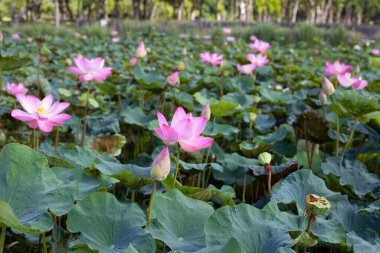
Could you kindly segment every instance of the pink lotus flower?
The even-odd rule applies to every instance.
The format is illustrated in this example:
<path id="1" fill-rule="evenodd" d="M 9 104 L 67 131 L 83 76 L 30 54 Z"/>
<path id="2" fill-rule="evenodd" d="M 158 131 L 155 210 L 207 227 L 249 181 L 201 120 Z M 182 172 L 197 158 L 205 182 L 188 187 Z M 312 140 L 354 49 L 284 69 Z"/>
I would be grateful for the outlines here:
<path id="1" fill-rule="evenodd" d="M 379 56 L 380 54 L 380 49 L 375 48 L 371 50 L 371 54 L 377 56 Z"/>
<path id="2" fill-rule="evenodd" d="M 18 109 L 12 110 L 11 115 L 12 117 L 22 121 L 28 122 L 28 126 L 34 129 L 39 128 L 43 132 L 51 132 L 54 126 L 60 126 L 64 124 L 64 122 L 70 119 L 72 115 L 64 114 L 59 114 L 63 111 L 71 104 L 66 102 L 61 103 L 57 101 L 58 102 L 53 103 L 53 95 L 50 94 L 43 99 L 42 101 L 32 95 L 24 96 L 26 95 L 20 93 L 15 96 L 25 111 Z"/>
<path id="3" fill-rule="evenodd" d="M 153 179 L 157 181 L 164 181 L 170 172 L 170 167 L 171 163 L 170 158 L 169 151 L 168 147 L 165 147 L 157 156 L 154 160 L 152 164 L 152 168 L 151 169 L 150 174 Z"/>
<path id="4" fill-rule="evenodd" d="M 104 60 L 100 57 L 95 58 L 93 59 L 89 59 L 85 58 L 81 55 L 76 55 L 78 56 L 74 58 L 74 60 L 76 67 L 68 67 L 67 70 L 74 74 L 79 75 L 79 79 L 81 82 L 90 81 L 95 81 L 101 83 L 103 83 L 108 76 L 112 74 L 112 68 L 110 67 L 104 67 Z"/>
<path id="5" fill-rule="evenodd" d="M 24 87 L 25 86 L 21 83 L 15 84 L 17 83 L 7 83 L 6 86 L 7 92 L 12 95 L 15 96 L 20 93 L 25 95 L 28 91 L 28 89 Z"/>
<path id="6" fill-rule="evenodd" d="M 337 77 L 339 84 L 344 87 L 349 87 L 357 81 L 357 79 L 352 77 L 351 78 L 351 73 L 347 72 L 347 73 L 339 75 Z"/>
<path id="7" fill-rule="evenodd" d="M 19 40 L 21 38 L 19 34 L 15 33 L 16 34 L 12 34 L 11 37 L 12 39 Z"/>
<path id="8" fill-rule="evenodd" d="M 140 42 L 138 47 L 136 51 L 136 56 L 140 58 L 142 58 L 146 56 L 147 54 L 147 50 L 146 50 L 144 42 Z"/>
<path id="9" fill-rule="evenodd" d="M 213 139 L 208 137 L 204 137 L 200 135 L 203 131 L 206 125 L 207 119 L 204 117 L 195 117 L 193 118 L 191 113 L 186 114 L 185 110 L 181 107 L 178 107 L 172 118 L 170 127 L 167 122 L 165 117 L 159 112 L 157 112 L 157 116 L 159 125 L 159 128 L 155 128 L 154 130 L 160 139 L 167 145 L 175 145 L 177 142 L 185 152 L 195 152 L 201 149 L 207 148 L 211 146 L 213 142 Z"/>
<path id="10" fill-rule="evenodd" d="M 130 65 L 134 66 L 135 65 L 136 65 L 138 61 L 137 57 L 132 57 L 130 60 Z"/>
<path id="11" fill-rule="evenodd" d="M 220 65 L 222 62 L 224 55 L 222 54 L 219 55 L 215 53 L 211 54 L 211 53 L 207 51 L 208 52 L 200 53 L 199 55 L 203 63 L 209 64 L 215 67 L 216 66 Z"/>
<path id="12" fill-rule="evenodd" d="M 360 78 L 357 78 L 355 82 L 352 85 L 353 88 L 357 90 L 363 89 L 368 85 L 368 81 L 366 80 L 362 80 L 362 77 L 358 77 Z"/>
<path id="13" fill-rule="evenodd" d="M 269 59 L 261 54 L 259 54 L 256 56 L 252 54 L 247 54 L 246 56 L 247 60 L 248 60 L 257 67 L 264 67 L 269 61 Z"/>
<path id="14" fill-rule="evenodd" d="M 251 42 L 252 41 L 256 41 L 257 39 L 257 37 L 253 35 L 251 36 L 250 37 Z"/>
<path id="15" fill-rule="evenodd" d="M 256 69 L 256 65 L 252 64 L 248 64 L 244 65 L 237 64 L 237 67 L 238 71 L 246 75 L 252 75 L 254 70 Z"/>
<path id="16" fill-rule="evenodd" d="M 235 37 L 231 36 L 227 36 L 226 39 L 228 42 L 232 42 L 235 41 Z"/>
<path id="17" fill-rule="evenodd" d="M 333 64 L 329 62 L 326 62 L 325 75 L 329 76 L 334 75 L 338 76 L 339 75 L 344 75 L 351 70 L 351 66 L 350 65 L 346 65 L 343 63 L 338 62 L 340 61 L 335 61 Z"/>
<path id="18" fill-rule="evenodd" d="M 254 43 L 250 43 L 249 46 L 251 49 L 257 52 L 262 54 L 269 50 L 271 46 L 270 45 L 269 43 L 262 41 L 261 41 L 257 39 L 257 40 L 254 41 Z"/>
<path id="19" fill-rule="evenodd" d="M 112 32 L 111 30 L 111 35 L 114 36 L 120 35 L 119 34 L 119 32 L 115 30 L 113 30 Z"/>
<path id="20" fill-rule="evenodd" d="M 113 39 L 112 37 L 112 42 L 115 43 L 119 43 L 120 42 L 120 38 L 118 37 L 114 37 Z"/>
<path id="21" fill-rule="evenodd" d="M 231 28 L 227 27 L 224 27 L 222 30 L 224 34 L 231 34 L 232 32 Z"/>
<path id="22" fill-rule="evenodd" d="M 178 83 L 179 81 L 179 71 L 175 71 L 170 75 L 168 76 L 166 80 L 168 84 L 173 86 L 174 85 Z"/>
<path id="23" fill-rule="evenodd" d="M 32 37 L 28 37 L 27 39 L 27 43 L 28 41 L 29 43 L 33 42 L 33 38 Z"/>

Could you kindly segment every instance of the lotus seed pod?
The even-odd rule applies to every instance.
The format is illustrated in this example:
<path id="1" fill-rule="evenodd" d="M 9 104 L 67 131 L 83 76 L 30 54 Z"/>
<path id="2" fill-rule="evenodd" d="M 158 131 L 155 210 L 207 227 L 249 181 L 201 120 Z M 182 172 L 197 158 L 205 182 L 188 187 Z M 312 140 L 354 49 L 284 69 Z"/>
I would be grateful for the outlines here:
<path id="1" fill-rule="evenodd" d="M 165 147 L 158 155 L 154 160 L 152 164 L 152 168 L 151 169 L 150 174 L 153 179 L 157 181 L 161 181 L 165 180 L 167 176 L 170 172 L 170 168 L 171 164 L 170 158 L 169 151 L 168 147 Z"/>
<path id="2" fill-rule="evenodd" d="M 261 153 L 258 157 L 259 162 L 263 165 L 268 164 L 270 164 L 272 158 L 271 154 L 267 152 L 262 152 L 264 153 Z"/>
<path id="3" fill-rule="evenodd" d="M 325 198 L 314 194 L 310 194 L 306 196 L 306 205 L 311 214 L 318 215 L 324 213 L 330 209 L 330 205 L 329 201 Z"/>
<path id="4" fill-rule="evenodd" d="M 330 80 L 325 77 L 323 77 L 322 88 L 325 94 L 328 96 L 332 95 L 335 91 L 334 85 L 330 82 Z"/>
<path id="5" fill-rule="evenodd" d="M 256 113 L 251 112 L 250 114 L 249 112 L 249 117 L 250 121 L 254 121 L 255 120 L 257 116 Z"/>

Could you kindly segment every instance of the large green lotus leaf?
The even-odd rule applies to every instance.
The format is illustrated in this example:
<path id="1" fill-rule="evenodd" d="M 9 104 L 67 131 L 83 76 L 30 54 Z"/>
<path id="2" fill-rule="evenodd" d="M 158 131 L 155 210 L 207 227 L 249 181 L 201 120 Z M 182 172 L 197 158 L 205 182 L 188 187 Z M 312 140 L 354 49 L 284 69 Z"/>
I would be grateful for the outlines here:
<path id="1" fill-rule="evenodd" d="M 360 212 L 365 214 L 369 213 L 373 213 L 375 212 L 380 213 L 380 199 L 377 200 L 372 203 L 367 207 L 360 210 Z"/>
<path id="2" fill-rule="evenodd" d="M 267 115 L 258 115 L 255 120 L 255 128 L 259 130 L 261 132 L 265 132 L 267 131 L 275 125 L 276 121 L 275 117 L 273 115 L 269 115 L 269 114 Z"/>
<path id="3" fill-rule="evenodd" d="M 48 166 L 48 162 L 45 156 L 39 153 L 27 146 L 19 144 L 7 144 L 0 153 L 0 200 L 6 203 L 12 209 L 20 224 L 27 227 L 30 227 L 41 232 L 50 230 L 52 227 L 52 221 L 47 209 L 59 216 L 68 212 L 74 202 L 73 191 L 74 191 L 72 182 L 67 184 L 58 178 Z M 26 231 L 18 226 L 14 228 L 22 231 Z"/>
<path id="4" fill-rule="evenodd" d="M 120 132 L 120 125 L 116 115 L 94 115 L 96 116 L 92 116 L 88 117 L 87 134 L 90 135 L 107 135 L 116 134 Z"/>
<path id="5" fill-rule="evenodd" d="M 277 202 L 281 203 L 290 204 L 295 203 L 298 211 L 298 214 L 301 215 L 304 213 L 304 208 L 306 204 L 306 196 L 309 194 L 314 194 L 325 197 L 331 202 L 336 202 L 339 198 L 341 194 L 329 190 L 326 186 L 325 182 L 320 178 L 314 175 L 311 170 L 302 169 L 292 173 L 288 176 L 282 181 L 278 182 L 273 188 L 272 194 L 272 198 L 277 200 Z"/>
<path id="6" fill-rule="evenodd" d="M 70 247 L 75 248 L 89 247 L 91 249 L 104 253 L 124 253 L 131 244 L 139 251 L 150 253 L 155 252 L 155 244 L 153 239 L 145 232 L 143 228 L 146 224 L 146 216 L 143 211 L 135 204 L 124 204 L 119 202 L 112 194 L 105 192 L 97 192 L 89 195 L 77 204 L 74 205 L 73 209 L 69 212 L 67 220 L 67 229 L 72 233 L 81 233 L 76 239 L 70 242 Z"/>
<path id="7" fill-rule="evenodd" d="M 281 127 L 280 130 L 276 131 L 273 131 L 273 132 L 266 135 L 260 136 L 256 136 L 254 139 L 255 142 L 264 142 L 264 143 L 272 145 L 284 139 L 286 139 L 285 138 L 287 134 L 287 130 L 285 127 Z"/>
<path id="8" fill-rule="evenodd" d="M 210 107 L 212 115 L 218 118 L 228 116 L 230 116 L 242 110 L 242 108 L 239 104 L 227 102 L 227 101 L 212 99 L 210 99 Z"/>
<path id="9" fill-rule="evenodd" d="M 282 104 L 288 104 L 293 102 L 295 100 L 290 92 L 286 92 L 278 91 L 271 90 L 265 86 L 261 86 L 260 89 L 260 94 L 271 102 L 273 103 Z"/>
<path id="10" fill-rule="evenodd" d="M 178 92 L 180 93 L 176 93 L 174 97 L 176 102 L 180 105 L 181 105 L 186 108 L 185 109 L 189 111 L 193 111 L 194 109 L 194 100 L 193 96 L 185 92 Z"/>
<path id="11" fill-rule="evenodd" d="M 214 210 L 210 205 L 202 201 L 192 199 L 185 196 L 178 190 L 175 189 L 163 194 L 157 194 L 153 205 L 152 216 L 153 218 L 152 223 L 147 226 L 146 231 L 152 234 L 153 238 L 158 239 L 164 242 L 173 250 L 182 250 L 188 252 L 193 252 L 202 248 L 205 247 L 204 223 Z"/>
<path id="12" fill-rule="evenodd" d="M 185 170 L 195 170 L 200 171 L 204 170 L 208 167 L 210 167 L 214 170 L 221 171 L 223 171 L 223 167 L 217 163 L 202 163 L 198 164 L 192 163 L 187 163 L 181 160 L 180 159 L 180 163 L 179 163 L 182 169 L 183 168 Z"/>
<path id="13" fill-rule="evenodd" d="M 228 94 L 223 96 L 221 99 L 221 100 L 229 102 L 234 104 L 238 104 L 245 109 L 249 109 L 253 104 L 255 100 L 255 96 L 251 95 L 247 95 L 242 93 L 228 93 Z"/>
<path id="14" fill-rule="evenodd" d="M 31 63 L 31 59 L 27 58 L 9 57 L 0 56 L 0 70 L 7 71 L 15 70 L 27 65 L 30 65 Z"/>
<path id="15" fill-rule="evenodd" d="M 134 76 L 142 85 L 144 89 L 161 89 L 165 87 L 166 81 L 164 76 L 157 72 L 157 73 L 152 72 L 146 73 L 143 68 L 139 67 L 135 67 L 137 68 L 133 68 L 132 72 Z"/>
<path id="16" fill-rule="evenodd" d="M 119 180 L 135 190 L 153 181 L 150 178 L 150 167 L 142 167 L 132 164 L 122 164 L 115 158 L 108 154 L 102 154 L 77 146 L 61 145 L 59 153 L 56 153 L 52 150 L 44 146 L 43 151 L 49 156 L 63 161 L 74 167 L 79 167 L 83 169 L 88 169 L 88 172 L 97 175 L 97 171 L 99 171 L 105 175 L 113 177 Z"/>
<path id="17" fill-rule="evenodd" d="M 375 96 L 365 96 L 360 94 L 354 90 L 342 90 L 344 91 L 336 92 L 333 96 L 333 102 L 331 105 L 332 109 L 342 117 L 351 117 L 349 116 L 359 117 L 372 112 L 380 110 L 380 105 L 377 100 Z"/>
<path id="18" fill-rule="evenodd" d="M 207 124 L 203 132 L 204 135 L 207 136 L 213 137 L 215 138 L 223 136 L 230 136 L 238 133 L 239 131 L 239 129 L 231 125 L 225 124 L 218 124 L 210 122 L 207 122 Z"/>
<path id="19" fill-rule="evenodd" d="M 377 235 L 375 235 L 371 238 L 366 240 L 359 236 L 354 232 L 352 231 L 347 234 L 347 246 L 352 247 L 354 252 L 357 253 L 376 253 L 380 252 L 380 237 Z"/>
<path id="20" fill-rule="evenodd" d="M 336 178 L 331 178 L 330 182 L 332 183 L 336 182 L 337 183 L 334 187 L 352 196 L 353 195 L 362 198 L 367 195 L 371 195 L 377 198 L 380 196 L 380 180 L 376 174 L 369 173 L 366 168 L 364 164 L 357 160 L 342 160 L 338 157 L 328 157 L 324 163 L 322 163 L 322 169 L 324 174 L 328 176 L 331 174 L 339 180 L 333 180 Z"/>
<path id="21" fill-rule="evenodd" d="M 12 207 L 9 206 L 9 204 L 3 201 L 0 201 L 0 211 L 1 209 L 0 216 L 0 223 L 6 226 L 23 232 L 27 232 L 31 233 L 39 231 L 37 229 L 28 227 L 21 224 L 16 216 L 13 211 Z"/>
<path id="22" fill-rule="evenodd" d="M 139 107 L 131 108 L 127 107 L 129 108 L 124 109 L 121 114 L 122 117 L 124 122 L 128 124 L 136 125 L 144 127 L 146 127 L 150 121 L 155 119 L 155 116 L 150 114 L 148 115 L 145 114 Z"/>
<path id="23" fill-rule="evenodd" d="M 234 207 L 223 207 L 215 211 L 206 222 L 205 225 L 206 243 L 208 247 L 224 245 L 228 244 L 232 238 L 236 239 L 242 252 L 259 253 L 270 253 L 281 252 L 280 249 L 290 249 L 293 243 L 293 241 L 288 232 L 271 221 L 263 220 L 256 216 L 256 208 L 246 204 L 241 204 Z"/>
<path id="24" fill-rule="evenodd" d="M 380 235 L 380 214 L 376 212 L 364 213 L 360 212 L 365 206 L 361 203 L 357 202 L 357 203 L 349 201 L 345 194 L 342 199 L 332 207 L 330 211 L 333 217 L 339 221 L 343 226 L 347 232 L 354 231 L 358 235 L 366 239 L 365 237 L 370 231 L 374 231 Z"/>
<path id="25" fill-rule="evenodd" d="M 222 187 L 222 190 L 215 189 L 215 187 L 210 186 L 206 189 L 197 187 L 185 186 L 181 185 L 177 180 L 174 185 L 174 189 L 176 189 L 180 191 L 187 196 L 194 199 L 205 201 L 205 202 L 212 201 L 222 206 L 227 205 L 234 206 L 235 204 L 233 200 L 234 194 L 228 189 Z M 171 189 L 173 181 L 173 176 L 169 174 L 165 180 L 161 182 L 164 187 L 168 190 Z"/>
<path id="26" fill-rule="evenodd" d="M 225 245 L 218 245 L 206 247 L 195 252 L 193 253 L 232 253 L 230 252 L 238 253 L 242 253 L 239 243 L 235 238 L 231 238 Z M 173 251 L 173 253 L 185 253 L 182 251 Z"/>

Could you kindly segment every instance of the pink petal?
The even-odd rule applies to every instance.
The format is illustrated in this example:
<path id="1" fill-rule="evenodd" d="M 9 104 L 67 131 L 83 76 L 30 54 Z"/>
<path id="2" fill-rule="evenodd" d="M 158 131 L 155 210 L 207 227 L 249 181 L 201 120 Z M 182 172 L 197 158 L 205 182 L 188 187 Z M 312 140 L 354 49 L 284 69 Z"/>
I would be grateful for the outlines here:
<path id="1" fill-rule="evenodd" d="M 70 103 L 66 102 L 59 103 L 58 101 L 54 103 L 50 109 L 46 114 L 47 119 L 48 118 L 58 114 L 63 111 L 69 106 L 70 106 Z"/>
<path id="2" fill-rule="evenodd" d="M 38 127 L 38 123 L 37 120 L 32 120 L 34 121 L 29 121 L 28 124 L 29 127 L 33 129 L 36 129 Z"/>
<path id="3" fill-rule="evenodd" d="M 53 128 L 54 124 L 51 122 L 47 120 L 37 120 L 38 128 L 41 130 L 39 131 L 46 132 L 51 132 Z"/>
<path id="4" fill-rule="evenodd" d="M 49 110 L 51 107 L 54 99 L 52 94 L 50 94 L 46 96 L 42 101 L 41 106 L 42 106 L 47 110 Z"/>
<path id="5" fill-rule="evenodd" d="M 186 117 L 186 113 L 184 109 L 181 106 L 177 108 L 174 114 L 171 122 L 171 126 L 173 127 L 180 121 Z"/>
<path id="6" fill-rule="evenodd" d="M 64 122 L 72 118 L 72 116 L 68 114 L 59 114 L 54 116 L 50 118 L 49 117 L 49 121 L 53 123 L 55 125 L 59 126 L 63 124 L 64 124 Z"/>
<path id="7" fill-rule="evenodd" d="M 162 128 L 155 128 L 154 130 L 161 140 L 167 145 L 173 145 L 178 142 L 179 138 L 179 136 L 177 132 L 173 129 L 170 127 L 166 125 L 162 125 Z"/>
<path id="8" fill-rule="evenodd" d="M 79 68 L 75 67 L 68 67 L 67 70 L 74 74 L 79 75 L 81 75 L 83 73 Z"/>
<path id="9" fill-rule="evenodd" d="M 19 93 L 20 94 L 16 94 L 16 98 L 19 102 L 25 111 L 26 111 L 31 114 L 34 112 L 34 106 L 28 101 L 27 97 L 23 94 Z M 28 97 L 31 96 L 30 94 Z"/>
<path id="10" fill-rule="evenodd" d="M 160 128 L 161 128 L 163 124 L 168 125 L 166 118 L 159 112 L 157 112 L 157 117 L 159 124 Z"/>
<path id="11" fill-rule="evenodd" d="M 213 143 L 213 139 L 208 137 L 205 137 L 200 136 L 187 140 L 182 140 L 179 142 L 182 149 L 186 151 L 187 152 L 195 152 L 201 149 L 207 148 L 211 146 Z"/>
<path id="12" fill-rule="evenodd" d="M 180 139 L 188 139 L 192 137 L 193 135 L 192 120 L 190 119 L 184 119 L 177 123 L 176 123 L 174 127 L 173 128 L 179 135 Z"/>
<path id="13" fill-rule="evenodd" d="M 12 117 L 22 121 L 30 121 L 35 119 L 34 115 L 23 111 L 18 109 L 14 109 L 13 111 L 12 109 L 11 115 Z"/>
<path id="14" fill-rule="evenodd" d="M 191 120 L 192 125 L 192 135 L 195 136 L 199 136 L 203 131 L 206 125 L 207 121 L 208 120 L 204 117 L 196 117 Z"/>

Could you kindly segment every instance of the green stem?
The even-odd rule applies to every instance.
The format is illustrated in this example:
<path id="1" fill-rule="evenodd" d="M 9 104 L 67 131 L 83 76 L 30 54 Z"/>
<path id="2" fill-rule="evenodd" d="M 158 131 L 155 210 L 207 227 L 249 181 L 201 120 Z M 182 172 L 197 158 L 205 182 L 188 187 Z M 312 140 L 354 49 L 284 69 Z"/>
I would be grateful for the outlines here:
<path id="1" fill-rule="evenodd" d="M 356 128 L 357 122 L 356 118 L 354 124 L 350 133 L 349 139 L 346 144 L 342 154 L 342 158 L 343 160 L 346 151 L 350 146 L 354 136 L 354 132 Z"/>
<path id="2" fill-rule="evenodd" d="M 336 156 L 340 155 L 339 154 L 339 150 L 340 136 L 340 126 L 339 117 L 337 113 L 336 116 Z"/>
<path id="3" fill-rule="evenodd" d="M 32 139 L 31 137 L 32 141 L 32 145 L 31 145 L 34 150 L 35 146 L 35 134 L 36 130 L 34 128 L 32 131 Z"/>
<path id="4" fill-rule="evenodd" d="M 59 138 L 59 128 L 57 127 L 56 129 L 55 142 L 54 148 L 55 152 L 56 154 L 58 150 Z"/>
<path id="5" fill-rule="evenodd" d="M 245 203 L 246 202 L 245 198 L 246 192 L 246 172 L 244 175 L 243 189 L 242 202 Z"/>
<path id="6" fill-rule="evenodd" d="M 3 253 L 3 250 L 5 242 L 6 231 L 6 227 L 7 226 L 3 225 L 1 227 L 0 243 L 0 253 Z"/>
<path id="7" fill-rule="evenodd" d="M 89 95 L 90 89 L 90 83 L 87 84 L 87 89 L 86 100 L 85 107 L 84 120 L 82 132 L 81 141 L 81 147 L 83 147 L 85 142 L 86 131 L 87 125 L 88 106 Z"/>
<path id="8" fill-rule="evenodd" d="M 37 131 L 36 138 L 36 150 L 39 151 L 40 137 L 40 131 Z"/>
<path id="9" fill-rule="evenodd" d="M 173 189 L 175 184 L 179 168 L 179 158 L 180 150 L 178 146 L 177 151 L 176 167 L 175 172 L 172 185 L 171 188 L 172 189 Z"/>
<path id="10" fill-rule="evenodd" d="M 152 192 L 150 198 L 149 204 L 148 211 L 147 223 L 150 224 L 151 220 L 151 215 L 152 209 L 154 198 L 155 193 L 156 189 L 156 184 L 157 184 L 155 180 L 153 183 L 153 185 Z"/>
<path id="11" fill-rule="evenodd" d="M 45 233 L 43 233 L 42 236 L 43 247 L 43 251 L 44 253 L 48 253 L 47 249 L 47 245 Z"/>

